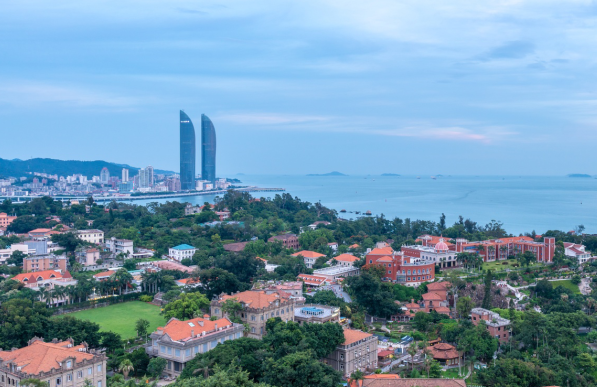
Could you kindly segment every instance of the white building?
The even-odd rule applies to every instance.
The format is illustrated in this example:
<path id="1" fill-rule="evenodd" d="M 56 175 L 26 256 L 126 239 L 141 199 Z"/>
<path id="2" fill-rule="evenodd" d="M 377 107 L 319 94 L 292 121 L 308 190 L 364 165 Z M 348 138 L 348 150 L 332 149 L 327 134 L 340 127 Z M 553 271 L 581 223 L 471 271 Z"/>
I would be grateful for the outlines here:
<path id="1" fill-rule="evenodd" d="M 154 170 L 152 166 L 147 166 L 147 167 L 139 170 L 139 188 L 148 188 L 153 187 L 154 183 Z"/>
<path id="2" fill-rule="evenodd" d="M 123 168 L 122 171 L 122 182 L 125 183 L 129 181 L 129 170 L 127 168 Z"/>
<path id="3" fill-rule="evenodd" d="M 319 269 L 313 271 L 313 276 L 324 277 L 331 282 L 338 280 L 339 278 L 343 278 L 351 276 L 355 276 L 359 274 L 359 269 L 353 266 L 341 266 L 337 265 L 335 266 Z"/>
<path id="4" fill-rule="evenodd" d="M 76 232 L 78 237 L 83 240 L 90 243 L 96 244 L 100 244 L 104 243 L 104 232 L 100 230 L 95 229 L 92 229 L 88 230 L 79 230 Z"/>
<path id="5" fill-rule="evenodd" d="M 113 253 L 117 255 L 121 253 L 132 257 L 134 250 L 134 244 L 132 240 L 121 239 L 117 239 L 113 237 L 105 241 L 106 247 Z"/>
<path id="6" fill-rule="evenodd" d="M 577 259 L 579 264 L 585 263 L 592 258 L 592 254 L 586 251 L 584 245 L 565 242 L 564 244 L 565 252 L 565 256 L 573 257 Z"/>
<path id="7" fill-rule="evenodd" d="M 187 258 L 190 259 L 192 258 L 197 249 L 194 247 L 187 244 L 182 244 L 177 246 L 176 246 L 169 249 L 169 256 L 170 258 L 180 262 L 182 260 Z"/>
<path id="8" fill-rule="evenodd" d="M 108 183 L 110 179 L 110 174 L 108 169 L 106 168 L 108 167 L 103 167 L 100 173 L 100 180 L 102 184 L 108 184 Z"/>

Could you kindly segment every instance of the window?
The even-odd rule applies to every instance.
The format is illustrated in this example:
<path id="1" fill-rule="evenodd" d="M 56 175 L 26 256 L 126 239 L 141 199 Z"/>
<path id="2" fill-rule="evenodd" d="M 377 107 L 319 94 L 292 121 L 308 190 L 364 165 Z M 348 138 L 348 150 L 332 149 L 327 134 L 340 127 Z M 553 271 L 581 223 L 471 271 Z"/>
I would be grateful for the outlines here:
<path id="1" fill-rule="evenodd" d="M 411 272 L 409 269 L 407 273 L 409 276 L 411 273 Z"/>
<path id="2" fill-rule="evenodd" d="M 69 359 L 66 363 L 66 367 L 69 368 L 73 367 L 72 366 L 72 361 L 70 360 Z"/>
<path id="3" fill-rule="evenodd" d="M 67 374 L 67 381 L 72 381 L 72 374 Z"/>
<path id="4" fill-rule="evenodd" d="M 97 366 L 97 372 L 102 372 L 102 366 L 103 365 L 99 364 Z"/>
<path id="5" fill-rule="evenodd" d="M 234 338 L 232 334 L 230 336 L 229 334 L 228 340 L 233 340 Z"/>
<path id="6" fill-rule="evenodd" d="M 77 378 L 81 378 L 83 377 L 83 373 L 82 371 L 78 371 L 77 374 Z"/>
<path id="7" fill-rule="evenodd" d="M 160 351 L 161 353 L 165 353 L 166 351 L 165 346 L 163 345 L 160 346 Z"/>
<path id="8" fill-rule="evenodd" d="M 264 317 L 262 314 L 261 316 L 261 321 L 265 320 L 264 319 Z"/>
<path id="9" fill-rule="evenodd" d="M 251 329 L 251 333 L 255 333 L 255 329 L 253 326 Z"/>
<path id="10" fill-rule="evenodd" d="M 215 308 L 214 311 L 215 314 L 219 314 L 219 308 Z"/>
<path id="11" fill-rule="evenodd" d="M 98 381 L 98 385 L 96 386 L 101 387 L 102 387 L 102 381 Z"/>
<path id="12" fill-rule="evenodd" d="M 92 373 L 92 367 L 89 367 L 88 370 L 88 375 L 91 375 Z"/>
<path id="13" fill-rule="evenodd" d="M 344 355 L 342 354 L 340 354 L 340 360 L 344 360 Z"/>
<path id="14" fill-rule="evenodd" d="M 175 356 L 179 357 L 181 353 L 179 349 L 175 349 Z"/>
<path id="15" fill-rule="evenodd" d="M 61 380 L 62 382 L 61 378 L 57 378 L 56 380 L 56 384 L 57 386 L 61 385 Z"/>
<path id="16" fill-rule="evenodd" d="M 167 354 L 172 354 L 172 348 L 171 347 L 167 347 Z"/>
<path id="17" fill-rule="evenodd" d="M 255 321 L 256 320 L 256 316 L 255 315 L 251 315 L 251 321 Z"/>
<path id="18" fill-rule="evenodd" d="M 186 351 L 185 349 L 185 356 L 190 356 L 191 354 L 191 349 L 187 349 Z"/>
<path id="19" fill-rule="evenodd" d="M 203 344 L 203 353 L 207 352 L 208 350 L 208 344 Z"/>
<path id="20" fill-rule="evenodd" d="M 211 347 L 212 349 L 216 347 L 218 343 L 217 340 L 215 340 L 211 342 Z"/>
<path id="21" fill-rule="evenodd" d="M 236 337 L 237 339 L 240 338 L 240 334 L 241 336 L 240 332 L 237 332 Z"/>
<path id="22" fill-rule="evenodd" d="M 194 349 L 194 354 L 197 354 L 199 351 L 199 346 L 195 346 Z"/>

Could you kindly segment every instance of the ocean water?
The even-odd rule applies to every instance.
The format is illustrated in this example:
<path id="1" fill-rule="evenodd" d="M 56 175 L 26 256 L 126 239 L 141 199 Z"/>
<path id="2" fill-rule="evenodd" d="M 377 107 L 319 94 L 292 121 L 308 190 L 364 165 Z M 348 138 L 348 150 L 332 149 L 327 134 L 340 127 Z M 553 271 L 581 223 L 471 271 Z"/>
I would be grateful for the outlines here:
<path id="1" fill-rule="evenodd" d="M 427 176 L 386 176 L 315 176 L 281 175 L 245 175 L 237 177 L 246 185 L 265 187 L 285 188 L 288 193 L 310 202 L 321 201 L 323 205 L 338 210 L 347 210 L 341 217 L 348 219 L 358 217 L 353 211 L 371 211 L 373 215 L 383 214 L 388 218 L 396 217 L 438 221 L 443 212 L 446 216 L 446 221 L 449 226 L 457 221 L 460 214 L 481 224 L 494 220 L 502 221 L 507 232 L 516 234 L 535 230 L 538 234 L 551 229 L 568 231 L 580 224 L 584 225 L 587 233 L 597 233 L 597 179 L 588 178 L 509 176 L 438 176 L 435 180 Z M 182 198 L 180 200 L 197 204 L 213 200 L 214 195 L 199 195 L 195 197 Z M 266 198 L 276 194 L 260 192 L 252 195 Z"/>

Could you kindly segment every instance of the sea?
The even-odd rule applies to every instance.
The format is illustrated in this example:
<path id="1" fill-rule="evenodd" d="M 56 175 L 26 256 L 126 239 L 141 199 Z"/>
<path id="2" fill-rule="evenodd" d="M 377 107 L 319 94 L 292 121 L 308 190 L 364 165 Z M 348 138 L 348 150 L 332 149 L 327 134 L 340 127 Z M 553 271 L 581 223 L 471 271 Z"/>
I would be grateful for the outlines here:
<path id="1" fill-rule="evenodd" d="M 243 185 L 285 189 L 287 193 L 309 202 L 321 201 L 324 206 L 337 210 L 343 219 L 355 219 L 370 210 L 373 216 L 382 214 L 387 218 L 405 218 L 438 221 L 441 215 L 445 213 L 447 226 L 451 225 L 463 216 L 484 225 L 493 220 L 502 222 L 507 232 L 517 234 L 534 231 L 539 234 L 549 230 L 569 231 L 580 225 L 585 225 L 585 233 L 597 233 L 597 179 L 548 176 L 379 176 L 372 175 L 361 176 L 240 175 L 235 177 L 241 180 Z M 145 204 L 152 201 L 178 200 L 195 204 L 214 201 L 215 195 L 198 195 L 176 199 L 135 201 L 134 204 Z M 272 197 L 277 193 L 255 192 L 255 197 Z"/>

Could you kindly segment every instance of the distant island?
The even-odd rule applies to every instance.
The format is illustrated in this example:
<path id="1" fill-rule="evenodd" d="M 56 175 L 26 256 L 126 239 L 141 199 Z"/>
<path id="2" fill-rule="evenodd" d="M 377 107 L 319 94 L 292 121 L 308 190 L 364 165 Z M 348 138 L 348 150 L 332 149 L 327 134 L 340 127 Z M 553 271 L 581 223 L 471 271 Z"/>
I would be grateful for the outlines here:
<path id="1" fill-rule="evenodd" d="M 400 174 L 388 173 L 385 173 L 381 174 L 381 176 L 392 177 L 397 177 L 401 176 Z"/>
<path id="2" fill-rule="evenodd" d="M 100 160 L 92 161 L 66 160 L 61 160 L 46 158 L 35 158 L 26 160 L 15 159 L 11 160 L 0 158 L 0 175 L 17 177 L 24 176 L 29 172 L 36 172 L 66 176 L 76 174 L 81 174 L 90 178 L 93 176 L 98 176 L 103 167 L 107 167 L 111 175 L 116 176 L 120 176 L 122 168 L 128 168 L 131 177 L 138 172 L 139 168 L 134 167 L 124 164 L 119 164 Z M 172 174 L 175 172 L 163 170 L 154 169 L 154 173 L 159 174 Z"/>
<path id="3" fill-rule="evenodd" d="M 572 178 L 589 178 L 592 176 L 588 174 L 568 174 L 567 177 Z"/>
<path id="4" fill-rule="evenodd" d="M 329 173 L 323 174 L 309 174 L 306 176 L 348 176 L 344 174 L 337 171 L 334 171 Z"/>

